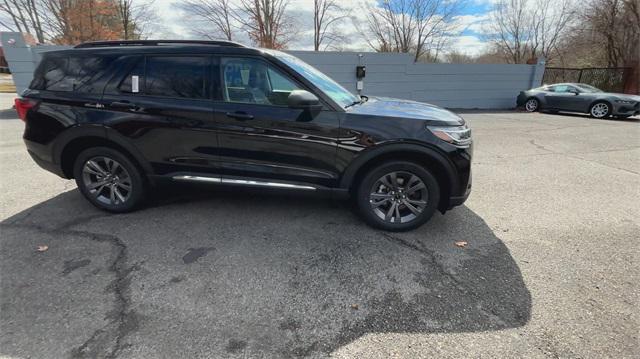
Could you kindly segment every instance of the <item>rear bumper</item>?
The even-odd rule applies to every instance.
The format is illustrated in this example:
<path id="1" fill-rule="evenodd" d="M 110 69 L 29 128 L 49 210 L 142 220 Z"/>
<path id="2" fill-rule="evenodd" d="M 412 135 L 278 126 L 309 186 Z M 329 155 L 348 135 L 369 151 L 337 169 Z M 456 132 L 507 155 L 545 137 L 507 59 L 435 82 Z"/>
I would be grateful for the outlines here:
<path id="1" fill-rule="evenodd" d="M 54 163 L 51 157 L 51 153 L 48 146 L 39 144 L 28 140 L 24 140 L 29 154 L 37 165 L 44 169 L 57 175 L 61 177 L 66 178 L 60 164 Z"/>

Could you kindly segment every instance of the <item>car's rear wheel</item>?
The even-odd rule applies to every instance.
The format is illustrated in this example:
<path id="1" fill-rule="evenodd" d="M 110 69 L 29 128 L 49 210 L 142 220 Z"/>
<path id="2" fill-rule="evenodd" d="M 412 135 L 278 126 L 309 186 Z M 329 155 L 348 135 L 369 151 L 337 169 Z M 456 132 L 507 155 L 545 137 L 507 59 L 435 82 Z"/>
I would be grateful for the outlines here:
<path id="1" fill-rule="evenodd" d="M 143 202 L 146 192 L 145 183 L 142 172 L 138 168 L 128 157 L 114 149 L 106 147 L 96 147 L 85 150 L 78 155 L 74 164 L 74 175 L 76 183 L 82 194 L 95 206 L 106 211 L 118 213 L 127 212 L 135 209 Z"/>
<path id="2" fill-rule="evenodd" d="M 525 103 L 525 110 L 528 112 L 534 112 L 540 109 L 540 105 L 539 101 L 535 98 L 529 98 Z"/>
<path id="3" fill-rule="evenodd" d="M 611 113 L 611 106 L 606 102 L 600 101 L 602 102 L 597 102 L 593 104 L 592 105 L 590 109 L 590 115 L 595 118 L 599 119 L 608 117 Z"/>
<path id="4" fill-rule="evenodd" d="M 390 231 L 404 231 L 414 229 L 427 222 L 432 216 L 437 208 L 440 197 L 440 189 L 437 181 L 433 175 L 424 167 L 412 162 L 396 161 L 389 161 L 371 170 L 363 177 L 358 188 L 356 199 L 359 211 L 366 222 L 374 227 Z"/>

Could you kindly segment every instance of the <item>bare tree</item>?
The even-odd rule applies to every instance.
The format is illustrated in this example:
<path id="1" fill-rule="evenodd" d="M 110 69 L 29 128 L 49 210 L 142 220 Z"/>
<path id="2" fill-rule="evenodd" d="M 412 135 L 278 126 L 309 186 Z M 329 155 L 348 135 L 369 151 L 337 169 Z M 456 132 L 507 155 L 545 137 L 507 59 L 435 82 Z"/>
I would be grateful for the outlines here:
<path id="1" fill-rule="evenodd" d="M 346 18 L 344 11 L 338 4 L 336 0 L 314 0 L 314 50 L 319 51 L 324 42 L 325 47 L 330 46 L 332 42 L 344 39 L 331 27 Z"/>
<path id="2" fill-rule="evenodd" d="M 8 28 L 15 31 L 29 33 L 35 36 L 37 41 L 41 43 L 45 42 L 46 35 L 42 25 L 43 9 L 36 0 L 0 0 L 0 12 L 7 14 L 11 19 L 15 27 L 16 28 L 9 28 L 8 24 L 3 24 Z"/>
<path id="3" fill-rule="evenodd" d="M 476 58 L 472 56 L 463 53 L 455 50 L 448 52 L 446 56 L 445 55 L 445 59 L 447 63 L 466 64 L 474 63 L 476 62 Z"/>
<path id="4" fill-rule="evenodd" d="M 238 18 L 237 11 L 230 0 L 185 0 L 179 5 L 183 10 L 208 25 L 208 26 L 201 29 L 194 29 L 193 31 L 201 36 L 212 39 L 217 39 L 222 38 L 233 42 L 235 34 L 234 18 Z"/>
<path id="5" fill-rule="evenodd" d="M 490 27 L 491 39 L 498 52 L 502 52 L 510 63 L 523 63 L 532 58 L 543 56 L 549 61 L 553 58 L 558 50 L 558 46 L 562 41 L 571 25 L 571 21 L 575 18 L 575 5 L 574 0 L 501 0 L 497 2 L 490 18 Z"/>
<path id="6" fill-rule="evenodd" d="M 640 6 L 637 0 L 591 0 L 585 8 L 583 16 L 585 25 L 588 32 L 587 37 L 583 40 L 591 44 L 603 44 L 602 48 L 605 52 L 606 64 L 613 67 L 622 66 L 626 63 L 640 60 Z M 597 51 L 596 47 L 593 51 Z"/>
<path id="7" fill-rule="evenodd" d="M 148 25 L 152 23 L 155 19 L 155 14 L 152 6 L 154 1 L 150 1 L 143 3 L 138 0 L 115 0 L 114 4 L 122 29 L 122 39 L 126 40 L 135 39 L 140 39 L 144 34 L 147 29 Z"/>
<path id="8" fill-rule="evenodd" d="M 527 44 L 531 38 L 530 18 L 527 12 L 528 0 L 499 0 L 496 5 L 490 19 L 490 31 L 493 38 L 493 42 L 499 52 L 504 53 L 510 63 L 521 63 L 526 60 Z"/>
<path id="9" fill-rule="evenodd" d="M 50 32 L 50 40 L 57 44 L 76 44 L 82 42 L 100 40 L 112 40 L 119 39 L 122 35 L 122 28 L 117 9 L 113 0 L 43 0 L 43 4 L 47 11 L 45 19 L 46 25 Z"/>
<path id="10" fill-rule="evenodd" d="M 389 51 L 414 54 L 414 60 L 417 61 L 422 58 L 437 59 L 438 55 L 446 45 L 448 37 L 454 28 L 454 18 L 458 13 L 464 1 L 458 0 L 386 0 L 377 6 L 369 8 L 367 19 L 368 31 L 369 36 L 365 36 L 371 47 L 377 51 Z"/>
<path id="11" fill-rule="evenodd" d="M 240 9 L 236 16 L 236 18 L 248 32 L 250 39 L 259 47 L 278 49 L 286 48 L 287 44 L 294 38 L 296 32 L 294 26 L 294 21 L 286 12 L 286 8 L 289 2 L 288 0 L 240 0 Z"/>
<path id="12" fill-rule="evenodd" d="M 540 55 L 544 56 L 548 61 L 552 60 L 557 47 L 563 36 L 567 35 L 566 30 L 570 29 L 571 21 L 575 18 L 576 10 L 575 5 L 573 0 L 537 0 L 531 21 L 532 33 L 530 48 L 530 57 L 534 58 Z"/>

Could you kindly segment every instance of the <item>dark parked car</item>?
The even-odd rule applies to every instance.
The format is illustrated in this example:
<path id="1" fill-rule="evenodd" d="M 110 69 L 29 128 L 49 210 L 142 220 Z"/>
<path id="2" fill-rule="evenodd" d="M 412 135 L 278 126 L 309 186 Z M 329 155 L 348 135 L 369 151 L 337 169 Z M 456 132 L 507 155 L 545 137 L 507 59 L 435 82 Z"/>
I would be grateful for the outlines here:
<path id="1" fill-rule="evenodd" d="M 640 96 L 626 94 L 608 93 L 586 84 L 576 83 L 562 83 L 558 84 L 548 85 L 526 91 L 521 92 L 516 100 L 519 107 L 524 107 L 526 111 L 531 112 L 540 110 L 551 111 L 561 111 L 587 113 L 596 118 L 605 118 L 611 116 L 615 116 L 621 118 L 625 118 L 640 114 Z"/>
<path id="2" fill-rule="evenodd" d="M 65 178 L 74 178 L 82 194 L 97 207 L 112 212 L 131 211 L 141 205 L 150 187 L 161 180 L 275 188 L 322 192 L 355 199 L 362 217 L 371 225 L 388 230 L 408 230 L 426 223 L 436 210 L 443 212 L 464 202 L 470 193 L 472 144 L 470 130 L 462 118 L 451 112 L 429 104 L 394 99 L 357 97 L 319 71 L 297 58 L 281 52 L 251 48 L 228 42 L 158 41 L 85 43 L 70 49 L 45 53 L 30 86 L 16 102 L 17 111 L 26 124 L 24 137 L 29 153 L 40 166 Z"/>

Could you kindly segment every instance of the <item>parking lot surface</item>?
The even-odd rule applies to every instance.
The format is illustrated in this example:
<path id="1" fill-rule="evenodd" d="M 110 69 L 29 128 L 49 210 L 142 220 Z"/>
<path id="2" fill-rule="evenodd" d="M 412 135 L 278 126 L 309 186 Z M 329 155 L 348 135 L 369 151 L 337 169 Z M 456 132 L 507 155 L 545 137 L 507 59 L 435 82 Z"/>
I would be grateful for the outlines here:
<path id="1" fill-rule="evenodd" d="M 0 358 L 265 358 L 310 357 L 364 358 L 491 357 L 639 357 L 640 251 L 640 120 L 595 120 L 590 117 L 506 112 L 464 114 L 475 132 L 474 189 L 467 203 L 409 233 L 387 233 L 368 228 L 352 213 L 349 203 L 287 193 L 201 187 L 158 188 L 150 206 L 133 214 L 111 215 L 97 210 L 82 198 L 73 181 L 63 180 L 37 167 L 27 154 L 21 139 L 23 125 L 11 110 L 0 110 L 0 217 Z M 48 246 L 47 251 L 37 252 L 37 246 Z M 465 248 L 454 245 L 466 240 Z"/>

